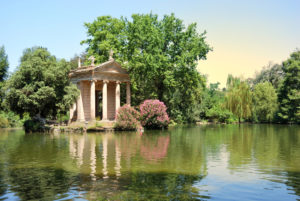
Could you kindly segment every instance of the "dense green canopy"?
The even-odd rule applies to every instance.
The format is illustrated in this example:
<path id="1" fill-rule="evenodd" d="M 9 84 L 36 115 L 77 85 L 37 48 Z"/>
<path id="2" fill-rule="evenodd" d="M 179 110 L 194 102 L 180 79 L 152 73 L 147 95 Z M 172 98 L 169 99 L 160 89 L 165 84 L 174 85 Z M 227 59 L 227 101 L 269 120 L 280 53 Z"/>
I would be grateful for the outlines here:
<path id="1" fill-rule="evenodd" d="M 6 53 L 5 54 L 5 50 L 4 46 L 1 46 L 0 49 L 0 82 L 4 81 L 5 77 L 6 79 L 8 68 L 9 68 L 8 57 Z"/>
<path id="2" fill-rule="evenodd" d="M 58 60 L 48 52 L 46 48 L 38 47 L 25 49 L 21 58 L 21 63 L 14 74 L 10 78 L 7 83 L 6 90 L 6 103 L 10 109 L 20 115 L 26 112 L 32 116 L 39 115 L 43 117 L 55 118 L 58 112 L 65 112 L 76 99 L 79 94 L 77 88 L 70 84 L 68 76 L 71 67 L 64 59 Z"/>
<path id="3" fill-rule="evenodd" d="M 88 38 L 81 42 L 88 45 L 87 51 L 88 56 L 94 55 L 98 64 L 107 60 L 110 49 L 114 51 L 114 58 L 127 68 L 131 75 L 132 89 L 132 103 L 135 105 L 139 104 L 146 99 L 158 99 L 166 103 L 169 112 L 172 118 L 185 121 L 192 121 L 196 118 L 195 109 L 200 103 L 200 98 L 201 92 L 205 84 L 205 80 L 196 69 L 198 61 L 202 59 L 206 59 L 206 55 L 211 49 L 205 41 L 205 32 L 200 34 L 197 31 L 197 27 L 195 23 L 185 27 L 182 20 L 175 17 L 174 14 L 166 15 L 160 20 L 157 15 L 151 14 L 134 14 L 131 19 L 123 18 L 118 19 L 107 16 L 98 17 L 94 22 L 85 24 L 87 30 Z"/>
<path id="4" fill-rule="evenodd" d="M 270 82 L 263 82 L 265 83 L 260 83 L 255 86 L 253 94 L 253 100 L 254 114 L 258 121 L 263 122 L 270 122 L 273 120 L 275 112 L 276 112 L 278 108 L 277 97 L 276 91 Z"/>
<path id="5" fill-rule="evenodd" d="M 275 89 L 278 90 L 283 80 L 285 73 L 284 73 L 282 65 L 269 63 L 266 67 L 262 67 L 264 68 L 258 73 L 256 73 L 256 75 L 254 79 L 253 80 L 253 84 L 255 85 L 260 83 L 269 82 L 270 82 Z"/>
<path id="6" fill-rule="evenodd" d="M 300 123 L 300 51 L 296 51 L 291 54 L 289 59 L 284 62 L 283 63 L 283 71 L 285 72 L 285 76 L 282 85 L 280 89 L 278 98 L 280 103 L 279 112 L 278 114 L 282 122 L 296 123 Z"/>

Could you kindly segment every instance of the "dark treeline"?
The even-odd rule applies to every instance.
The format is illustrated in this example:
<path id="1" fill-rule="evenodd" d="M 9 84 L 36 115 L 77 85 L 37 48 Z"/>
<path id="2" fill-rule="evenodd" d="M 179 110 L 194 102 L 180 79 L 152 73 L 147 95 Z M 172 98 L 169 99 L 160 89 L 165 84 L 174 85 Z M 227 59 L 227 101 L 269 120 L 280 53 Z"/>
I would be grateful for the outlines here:
<path id="1" fill-rule="evenodd" d="M 129 71 L 131 79 L 132 105 L 136 106 L 146 99 L 159 99 L 165 103 L 172 121 L 179 123 L 184 123 L 200 121 L 208 121 L 229 123 L 246 121 L 255 122 L 300 123 L 300 51 L 293 52 L 288 59 L 281 64 L 270 64 L 257 73 L 254 79 L 243 79 L 229 75 L 226 88 L 221 90 L 218 83 L 208 85 L 205 77 L 196 68 L 199 61 L 203 60 L 212 49 L 206 42 L 206 32 L 198 33 L 196 23 L 185 26 L 182 20 L 175 17 L 174 14 L 166 15 L 161 18 L 152 14 L 134 14 L 130 19 L 124 18 L 113 18 L 109 16 L 102 16 L 90 23 L 84 23 L 87 30 L 87 38 L 80 43 L 88 45 L 86 51 L 68 61 L 64 59 L 58 59 L 54 56 L 44 47 L 34 47 L 24 50 L 20 60 L 20 64 L 10 76 L 6 75 L 9 66 L 4 47 L 0 47 L 0 96 L 1 100 L 0 127 L 7 127 L 20 126 L 25 120 L 37 117 L 54 120 L 63 121 L 67 120 L 69 107 L 75 102 L 79 93 L 76 87 L 70 83 L 68 76 L 70 70 L 77 67 L 77 60 L 79 56 L 84 64 L 89 64 L 87 58 L 92 55 L 96 57 L 96 63 L 99 64 L 107 60 L 110 49 L 114 51 L 114 58 L 125 68 Z"/>

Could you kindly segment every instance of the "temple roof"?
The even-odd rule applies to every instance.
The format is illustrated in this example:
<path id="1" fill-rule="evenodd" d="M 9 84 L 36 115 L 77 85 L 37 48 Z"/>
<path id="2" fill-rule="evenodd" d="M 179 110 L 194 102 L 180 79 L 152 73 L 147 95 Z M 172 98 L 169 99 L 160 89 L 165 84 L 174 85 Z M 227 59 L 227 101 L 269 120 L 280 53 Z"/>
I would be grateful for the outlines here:
<path id="1" fill-rule="evenodd" d="M 98 65 L 92 65 L 79 67 L 76 69 L 70 71 L 69 76 L 71 80 L 71 81 L 84 80 L 99 79 L 103 79 L 106 75 L 107 79 L 118 80 L 116 79 L 122 77 L 124 81 L 129 81 L 129 73 L 117 62 L 112 58 L 111 59 L 105 62 Z"/>

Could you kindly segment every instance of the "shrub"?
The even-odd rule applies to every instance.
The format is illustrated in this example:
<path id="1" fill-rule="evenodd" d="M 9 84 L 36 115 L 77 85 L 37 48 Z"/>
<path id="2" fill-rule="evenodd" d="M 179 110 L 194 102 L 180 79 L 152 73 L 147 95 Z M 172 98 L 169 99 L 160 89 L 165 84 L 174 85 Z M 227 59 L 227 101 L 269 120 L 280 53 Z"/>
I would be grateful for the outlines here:
<path id="1" fill-rule="evenodd" d="M 124 105 L 118 109 L 116 118 L 116 122 L 114 126 L 116 129 L 123 130 L 135 130 L 142 126 L 141 125 L 139 121 L 140 117 L 140 116 L 139 112 L 132 107 L 128 105 Z"/>
<path id="2" fill-rule="evenodd" d="M 167 112 L 166 113 L 167 108 L 164 103 L 158 100 L 145 100 L 140 106 L 141 117 L 141 121 L 142 125 L 143 126 L 147 128 L 162 128 L 167 127 L 169 122 L 169 118 Z"/>
<path id="3" fill-rule="evenodd" d="M 9 122 L 7 118 L 1 115 L 0 118 L 0 128 L 8 128 L 9 126 Z"/>
<path id="4" fill-rule="evenodd" d="M 215 106 L 208 110 L 207 115 L 207 116 L 210 121 L 222 123 L 233 123 L 234 121 L 234 116 L 231 111 L 228 110 L 223 108 L 219 105 L 215 105 Z"/>
<path id="5" fill-rule="evenodd" d="M 17 127 L 21 127 L 22 125 L 22 123 L 19 116 L 14 113 L 10 111 L 1 111 L 0 114 L 0 127 L 2 128 Z"/>
<path id="6" fill-rule="evenodd" d="M 27 120 L 24 122 L 24 126 L 23 124 L 26 133 L 39 132 L 44 132 L 49 130 L 49 129 L 45 124 L 45 120 L 37 117 L 34 117 L 34 118 Z"/>

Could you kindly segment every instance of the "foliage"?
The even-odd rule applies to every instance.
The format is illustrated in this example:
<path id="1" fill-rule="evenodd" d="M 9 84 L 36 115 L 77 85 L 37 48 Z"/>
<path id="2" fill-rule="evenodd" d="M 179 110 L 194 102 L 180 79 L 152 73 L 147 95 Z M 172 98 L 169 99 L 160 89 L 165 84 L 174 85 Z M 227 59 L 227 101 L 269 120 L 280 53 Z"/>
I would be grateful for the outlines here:
<path id="1" fill-rule="evenodd" d="M 211 109 L 215 106 L 219 106 L 224 104 L 224 92 L 219 89 L 219 82 L 215 83 L 211 83 L 209 87 L 204 89 L 204 90 L 201 97 L 200 112 L 200 116 L 201 120 L 206 119 L 210 119 L 210 115 L 208 115 L 210 109 Z"/>
<path id="2" fill-rule="evenodd" d="M 167 127 L 169 122 L 169 118 L 167 112 L 166 113 L 167 108 L 164 103 L 158 100 L 145 100 L 140 106 L 141 120 L 142 126 L 146 127 L 147 128 L 163 128 Z"/>
<path id="3" fill-rule="evenodd" d="M 179 121 L 194 121 L 197 116 L 195 108 L 199 106 L 202 91 L 205 86 L 205 79 L 196 69 L 199 60 L 206 59 L 206 54 L 211 50 L 205 40 L 205 32 L 201 34 L 197 33 L 197 25 L 194 23 L 185 27 L 183 21 L 175 17 L 174 14 L 166 15 L 160 20 L 157 15 L 151 13 L 142 15 L 136 14 L 132 15 L 131 20 L 123 17 L 119 19 L 108 16 L 104 16 L 98 17 L 93 23 L 85 23 L 87 30 L 88 38 L 81 42 L 88 45 L 87 52 L 87 56 L 94 55 L 98 63 L 107 61 L 109 49 L 112 49 L 115 53 L 114 57 L 119 62 L 128 70 L 131 76 L 132 90 L 132 104 L 137 105 L 142 101 L 146 99 L 158 99 L 166 103 L 171 117 Z"/>
<path id="4" fill-rule="evenodd" d="M 279 93 L 278 98 L 280 103 L 278 116 L 283 123 L 300 123 L 300 52 L 299 50 L 294 52 L 290 55 L 290 58 L 283 62 L 283 70 L 285 74 L 285 76 L 281 87 Z"/>
<path id="5" fill-rule="evenodd" d="M 264 67 L 259 73 L 256 73 L 256 75 L 254 79 L 253 80 L 253 84 L 256 85 L 260 83 L 269 82 L 271 83 L 276 90 L 279 89 L 280 86 L 283 80 L 285 73 L 284 73 L 282 65 L 269 63 L 268 66 Z"/>
<path id="6" fill-rule="evenodd" d="M 10 111 L 1 111 L 0 114 L 0 128 L 5 128 L 18 127 L 22 127 L 23 123 L 23 121 L 24 120 L 20 119 L 19 115 L 17 115 Z"/>
<path id="7" fill-rule="evenodd" d="M 70 85 L 68 74 L 71 67 L 64 59 L 58 60 L 48 52 L 46 48 L 38 47 L 33 47 L 25 50 L 21 59 L 21 63 L 17 70 L 10 78 L 7 83 L 6 90 L 6 103 L 10 109 L 20 115 L 22 115 L 25 111 L 29 113 L 31 117 L 38 115 L 44 117 L 55 118 L 57 113 L 57 112 L 66 113 L 67 108 L 69 107 L 72 101 L 75 101 L 78 94 L 78 90 Z"/>
<path id="8" fill-rule="evenodd" d="M 7 75 L 8 67 L 9 69 L 8 57 L 6 53 L 5 54 L 5 50 L 4 46 L 1 46 L 0 49 L 0 82 L 3 82 Z"/>
<path id="9" fill-rule="evenodd" d="M 4 97 L 4 92 L 3 88 L 4 84 L 4 81 L 7 76 L 7 73 L 9 66 L 7 53 L 6 55 L 4 46 L 0 46 L 0 109 L 4 110 L 3 109 L 3 104 L 2 104 Z"/>
<path id="10" fill-rule="evenodd" d="M 71 66 L 71 69 L 75 69 L 78 68 L 78 58 L 80 58 L 80 62 L 82 66 L 85 65 L 85 64 L 87 60 L 86 56 L 86 52 L 83 52 L 79 55 L 75 54 L 70 60 L 69 62 Z"/>
<path id="11" fill-rule="evenodd" d="M 231 75 L 229 75 L 227 81 L 227 87 L 226 98 L 226 106 L 232 113 L 238 117 L 239 121 L 240 124 L 242 118 L 248 119 L 251 115 L 252 105 L 252 96 L 249 85 L 248 85 L 246 81 L 242 81 L 240 78 L 236 78 Z"/>
<path id="12" fill-rule="evenodd" d="M 0 128 L 7 128 L 11 127 L 9 126 L 9 122 L 7 118 L 2 115 L 0 115 Z"/>
<path id="13" fill-rule="evenodd" d="M 222 123 L 231 123 L 235 122 L 235 118 L 231 111 L 230 111 L 222 106 L 223 105 L 218 104 L 216 105 L 215 105 L 210 109 L 209 109 L 207 113 L 207 117 L 210 121 Z"/>
<path id="14" fill-rule="evenodd" d="M 46 123 L 43 119 L 36 117 L 34 117 L 34 118 L 26 120 L 23 125 L 26 133 L 40 132 L 44 132 L 49 130 L 49 128 L 44 124 Z"/>
<path id="15" fill-rule="evenodd" d="M 256 116 L 258 121 L 261 122 L 270 122 L 273 120 L 275 112 L 276 112 L 278 107 L 277 96 L 276 92 L 274 88 L 270 82 L 263 82 L 265 83 L 260 83 L 255 86 L 253 94 L 253 104 L 254 116 Z"/>
<path id="16" fill-rule="evenodd" d="M 139 121 L 140 117 L 140 113 L 132 107 L 131 106 L 126 104 L 118 109 L 116 117 L 116 122 L 114 126 L 116 129 L 123 130 L 135 130 L 141 127 L 141 125 Z"/>

